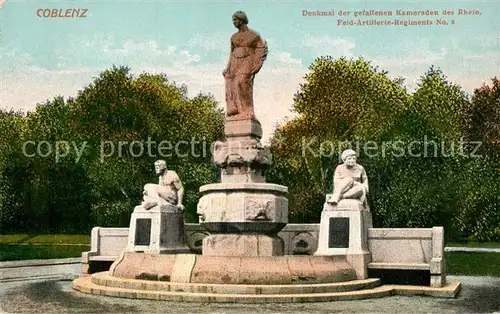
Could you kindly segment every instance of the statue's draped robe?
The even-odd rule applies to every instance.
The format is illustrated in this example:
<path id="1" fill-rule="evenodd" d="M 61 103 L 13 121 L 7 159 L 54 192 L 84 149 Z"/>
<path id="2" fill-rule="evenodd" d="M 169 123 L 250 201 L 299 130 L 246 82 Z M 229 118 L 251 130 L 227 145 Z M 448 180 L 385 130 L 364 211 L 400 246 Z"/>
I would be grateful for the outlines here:
<path id="1" fill-rule="evenodd" d="M 255 74 L 259 71 L 267 55 L 267 45 L 257 32 L 249 29 L 247 30 L 233 34 L 231 38 L 231 53 L 229 66 L 225 75 L 226 85 L 226 93 L 227 113 L 228 117 L 236 116 L 241 119 L 254 118 L 253 99 L 253 83 Z"/>

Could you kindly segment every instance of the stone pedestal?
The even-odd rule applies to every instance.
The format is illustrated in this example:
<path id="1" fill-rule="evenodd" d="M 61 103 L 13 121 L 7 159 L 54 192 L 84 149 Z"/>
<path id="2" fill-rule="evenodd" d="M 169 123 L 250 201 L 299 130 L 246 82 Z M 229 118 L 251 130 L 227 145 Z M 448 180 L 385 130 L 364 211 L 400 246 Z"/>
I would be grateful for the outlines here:
<path id="1" fill-rule="evenodd" d="M 254 119 L 245 120 L 230 120 L 225 122 L 225 130 L 226 140 L 215 143 L 213 153 L 214 162 L 221 170 L 221 183 L 204 185 L 200 189 L 202 196 L 199 201 L 197 211 L 200 218 L 200 225 L 212 234 L 203 240 L 202 254 L 210 256 L 276 256 L 283 255 L 285 242 L 276 235 L 288 223 L 288 201 L 286 197 L 288 191 L 285 186 L 266 183 L 265 171 L 271 163 L 271 153 L 259 142 L 262 135 L 262 129 L 260 123 Z"/>
<path id="2" fill-rule="evenodd" d="M 276 256 L 283 255 L 284 245 L 283 240 L 277 237 L 277 233 L 288 223 L 288 201 L 286 197 L 287 188 L 279 185 L 263 183 L 223 183 L 202 186 L 200 190 L 203 194 L 198 204 L 198 214 L 200 218 L 200 224 L 212 234 L 203 240 L 203 255 L 218 256 Z"/>
<path id="3" fill-rule="evenodd" d="M 186 245 L 184 235 L 184 217 L 182 212 L 174 205 L 163 205 L 156 206 L 146 211 L 142 206 L 137 206 L 131 216 L 128 241 L 126 251 L 133 252 L 146 252 L 152 254 L 163 254 L 186 253 L 190 253 L 190 248 Z"/>
<path id="4" fill-rule="evenodd" d="M 224 131 L 227 140 L 235 138 L 245 139 L 250 138 L 256 138 L 260 139 L 262 136 L 262 129 L 261 125 L 259 121 L 254 119 L 246 119 L 244 120 L 232 120 L 226 121 Z"/>
<path id="5" fill-rule="evenodd" d="M 371 255 L 368 249 L 368 228 L 372 228 L 372 217 L 370 212 L 357 200 L 341 200 L 338 205 L 334 205 L 327 202 L 324 206 L 321 218 L 318 244 L 318 248 L 314 255 L 340 255 L 345 256 L 348 263 L 353 267 L 356 272 L 358 279 L 363 279 L 367 278 L 367 268 L 368 264 L 371 260 Z"/>

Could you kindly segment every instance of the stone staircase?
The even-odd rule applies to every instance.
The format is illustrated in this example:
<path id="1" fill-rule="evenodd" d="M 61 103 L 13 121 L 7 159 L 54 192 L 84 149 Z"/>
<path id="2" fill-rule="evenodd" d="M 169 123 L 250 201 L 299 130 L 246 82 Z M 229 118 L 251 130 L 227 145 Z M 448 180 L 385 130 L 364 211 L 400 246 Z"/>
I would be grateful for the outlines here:
<path id="1" fill-rule="evenodd" d="M 456 281 L 449 282 L 439 288 L 423 286 L 393 285 L 382 285 L 380 279 L 375 278 L 332 283 L 302 284 L 274 285 L 209 284 L 197 283 L 183 283 L 119 278 L 111 276 L 105 271 L 73 280 L 73 289 L 88 294 L 123 298 L 201 303 L 281 303 L 324 302 L 356 300 L 385 297 L 392 295 L 422 295 L 444 298 L 455 298 L 461 289 L 460 282 Z"/>
<path id="2" fill-rule="evenodd" d="M 73 282 L 73 288 L 81 292 L 98 295 L 138 299 L 208 303 L 216 302 L 223 303 L 279 303 L 302 302 L 323 302 L 347 300 L 353 300 L 391 296 L 393 288 L 381 285 L 380 279 L 352 280 L 354 281 L 320 284 L 265 285 L 235 285 L 211 284 L 179 283 L 118 278 L 111 276 L 106 271 L 77 279 Z"/>

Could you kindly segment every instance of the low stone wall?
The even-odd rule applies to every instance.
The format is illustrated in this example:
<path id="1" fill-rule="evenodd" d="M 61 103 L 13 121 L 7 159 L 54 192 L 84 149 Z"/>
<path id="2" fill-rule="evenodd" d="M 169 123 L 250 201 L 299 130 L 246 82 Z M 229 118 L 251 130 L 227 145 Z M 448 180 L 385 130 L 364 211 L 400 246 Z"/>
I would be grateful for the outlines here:
<path id="1" fill-rule="evenodd" d="M 91 251 L 82 253 L 83 274 L 93 273 L 89 268 L 91 263 L 108 262 L 113 262 L 127 246 L 129 228 L 113 228 L 93 227 L 91 234 Z M 319 228 L 319 224 L 289 224 L 277 235 L 284 240 L 285 247 L 284 249 L 285 255 L 311 255 L 316 251 Z M 188 223 L 185 227 L 186 240 L 193 253 L 201 254 L 202 242 L 203 238 L 210 234 L 202 228 L 200 224 Z"/>
<path id="2" fill-rule="evenodd" d="M 372 262 L 368 264 L 368 269 L 391 270 L 413 270 L 430 272 L 430 286 L 442 286 L 445 280 L 444 263 L 444 232 L 442 227 L 424 228 L 395 229 L 373 228 L 368 228 L 368 244 L 372 257 Z M 126 247 L 128 239 L 128 228 L 110 228 L 94 227 L 91 234 L 91 251 L 82 253 L 83 274 L 88 274 L 93 272 L 89 266 L 93 263 L 112 263 Z M 284 255 L 312 255 L 317 249 L 318 242 L 319 224 L 288 224 L 278 234 L 284 241 Z M 186 240 L 193 253 L 201 254 L 202 241 L 205 236 L 210 235 L 198 224 L 185 224 L 185 230 Z"/>

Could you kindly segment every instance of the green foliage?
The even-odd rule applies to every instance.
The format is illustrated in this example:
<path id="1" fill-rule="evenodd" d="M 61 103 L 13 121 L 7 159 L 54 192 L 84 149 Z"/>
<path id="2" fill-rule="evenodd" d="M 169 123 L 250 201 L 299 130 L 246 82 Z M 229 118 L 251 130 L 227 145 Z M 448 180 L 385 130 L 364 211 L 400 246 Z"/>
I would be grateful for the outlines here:
<path id="1" fill-rule="evenodd" d="M 492 86 L 484 84 L 475 90 L 470 103 L 466 110 L 462 123 L 465 138 L 469 141 L 481 141 L 481 145 L 474 154 L 494 156 L 500 160 L 500 80 L 495 76 L 492 80 Z M 476 145 L 469 145 L 468 150 L 474 150 Z"/>
<path id="2" fill-rule="evenodd" d="M 401 81 L 388 78 L 386 73 L 379 70 L 363 59 L 349 60 L 342 58 L 335 60 L 330 57 L 323 57 L 316 60 L 306 77 L 307 83 L 301 85 L 296 95 L 293 107 L 299 117 L 277 128 L 271 142 L 271 148 L 275 160 L 268 177 L 271 181 L 287 185 L 290 192 L 290 220 L 296 222 L 310 222 L 312 218 L 319 219 L 324 194 L 331 191 L 333 171 L 338 162 L 341 151 L 349 146 L 349 143 L 363 143 L 369 140 L 379 143 L 390 136 L 392 130 L 397 127 L 397 119 L 406 108 L 410 97 L 401 85 Z"/>
<path id="3" fill-rule="evenodd" d="M 82 252 L 90 251 L 90 246 L 72 245 L 35 245 L 0 245 L 0 261 L 28 260 L 33 259 L 45 259 L 64 258 L 81 257 Z"/>
<path id="4" fill-rule="evenodd" d="M 433 67 L 422 76 L 415 92 L 411 94 L 401 87 L 402 79 L 392 79 L 363 59 L 351 60 L 322 57 L 315 61 L 295 97 L 294 110 L 299 113 L 298 117 L 278 127 L 271 141 L 271 148 L 275 160 L 268 177 L 271 181 L 289 186 L 290 220 L 294 222 L 318 222 L 325 193 L 331 193 L 333 171 L 340 160 L 340 153 L 349 146 L 358 151 L 360 164 L 368 171 L 370 189 L 369 202 L 374 214 L 375 225 L 382 227 L 420 227 L 445 226 L 448 237 L 458 237 L 460 233 L 469 233 L 479 240 L 498 240 L 500 208 L 498 198 L 499 167 L 493 151 L 500 140 L 494 131 L 487 133 L 488 149 L 482 151 L 490 157 L 479 159 L 471 157 L 469 149 L 461 147 L 464 134 L 473 140 L 483 135 L 478 128 L 498 124 L 498 80 L 494 80 L 494 88 L 484 87 L 475 91 L 472 101 L 460 87 L 450 82 L 440 70 Z"/>
<path id="5" fill-rule="evenodd" d="M 409 97 L 404 89 L 400 85 L 400 81 L 388 79 L 386 72 L 380 71 L 361 58 L 356 60 L 348 60 L 341 58 L 334 60 L 330 57 L 320 57 L 310 68 L 310 72 L 306 76 L 307 83 L 300 86 L 300 90 L 296 93 L 293 109 L 303 117 L 305 126 L 317 136 L 340 140 L 357 139 L 370 139 L 381 138 L 387 130 L 392 128 L 400 112 L 404 110 Z"/>
<path id="6" fill-rule="evenodd" d="M 467 234 L 480 241 L 500 241 L 500 192 L 499 187 L 500 175 L 498 159 L 487 158 L 464 160 L 464 167 L 457 173 L 457 178 L 461 183 L 458 191 L 461 195 L 457 202 L 457 215 L 455 222 L 460 232 Z"/>
<path id="7" fill-rule="evenodd" d="M 14 230 L 19 226 L 15 226 L 23 221 L 24 216 L 23 207 L 23 198 L 17 196 L 17 189 L 25 184 L 22 179 L 26 178 L 23 165 L 18 165 L 18 161 L 22 156 L 21 152 L 25 129 L 26 129 L 26 120 L 23 113 L 19 111 L 10 110 L 8 111 L 0 111 L 0 229 L 5 231 Z"/>
<path id="8" fill-rule="evenodd" d="M 458 86 L 450 82 L 440 70 L 433 67 L 422 76 L 415 92 L 410 94 L 402 85 L 403 78 L 393 79 L 366 60 L 322 57 L 314 62 L 294 98 L 293 108 L 299 117 L 278 126 L 271 141 L 273 164 L 268 173 L 268 181 L 289 186 L 289 221 L 294 222 L 318 222 L 326 193 L 331 193 L 333 171 L 340 161 L 341 151 L 351 146 L 359 152 L 359 163 L 364 166 L 370 179 L 369 202 L 377 227 L 418 227 L 445 226 L 447 236 L 470 235 L 480 241 L 500 241 L 500 164 L 500 84 L 497 78 L 492 79 L 493 86 L 484 85 L 475 90 L 471 98 Z M 199 198 L 199 187 L 217 180 L 210 152 L 210 143 L 223 137 L 223 113 L 212 95 L 200 94 L 189 99 L 186 86 L 174 84 L 166 75 L 143 74 L 133 77 L 127 67 L 113 67 L 103 72 L 73 98 L 58 97 L 37 106 L 33 112 L 0 111 L 0 232 L 41 232 L 88 233 L 92 226 L 127 226 L 133 207 L 140 203 L 143 184 L 157 180 L 152 165 L 157 158 L 165 159 L 169 169 L 176 170 L 184 184 L 187 221 L 196 221 L 196 205 Z M 51 144 L 52 153 L 44 157 L 35 152 L 41 140 Z M 61 144 L 56 148 L 67 155 L 55 160 L 55 141 L 68 141 L 69 147 Z M 167 151 L 159 151 L 161 141 L 167 144 Z M 471 141 L 482 142 L 476 151 Z M 462 140 L 470 143 L 462 149 Z M 41 153 L 48 153 L 46 145 Z"/>
<path id="9" fill-rule="evenodd" d="M 461 134 L 461 121 L 468 103 L 467 95 L 462 91 L 460 87 L 448 81 L 445 75 L 438 69 L 432 68 L 422 77 L 417 89 L 413 95 L 408 110 L 405 115 L 405 128 L 406 132 L 411 131 L 410 135 L 423 137 L 425 135 L 430 138 L 435 138 L 445 140 L 455 140 L 459 138 Z"/>
<path id="10" fill-rule="evenodd" d="M 223 135 L 223 115 L 212 95 L 201 94 L 188 99 L 186 86 L 177 86 L 164 75 L 151 75 L 146 73 L 133 77 L 127 67 L 113 67 L 104 71 L 76 96 L 65 101 L 61 96 L 38 106 L 25 116 L 2 112 L 1 130 L 7 134 L 0 142 L 0 146 L 8 148 L 0 154 L 1 178 L 5 183 L 0 189 L 0 200 L 2 231 L 41 231 L 71 233 L 76 232 L 89 232 L 92 226 L 128 226 L 131 212 L 141 202 L 144 183 L 157 181 L 153 165 L 155 159 L 166 159 L 169 168 L 178 172 L 188 191 L 184 201 L 188 219 L 195 219 L 198 187 L 211 181 L 213 172 L 209 144 Z M 52 155 L 40 156 L 36 149 L 41 140 L 50 143 L 52 150 Z M 66 141 L 70 146 L 60 143 L 58 150 L 66 155 L 56 160 L 54 154 L 56 141 Z M 173 147 L 167 151 L 159 151 L 159 144 L 162 140 Z M 29 157 L 22 154 L 21 145 L 26 141 L 32 141 L 26 146 Z M 183 145 L 179 155 L 175 150 L 175 145 L 182 141 L 190 144 Z M 19 142 L 14 142 L 12 132 L 19 132 Z M 48 153 L 46 144 L 42 150 L 42 154 Z"/>

